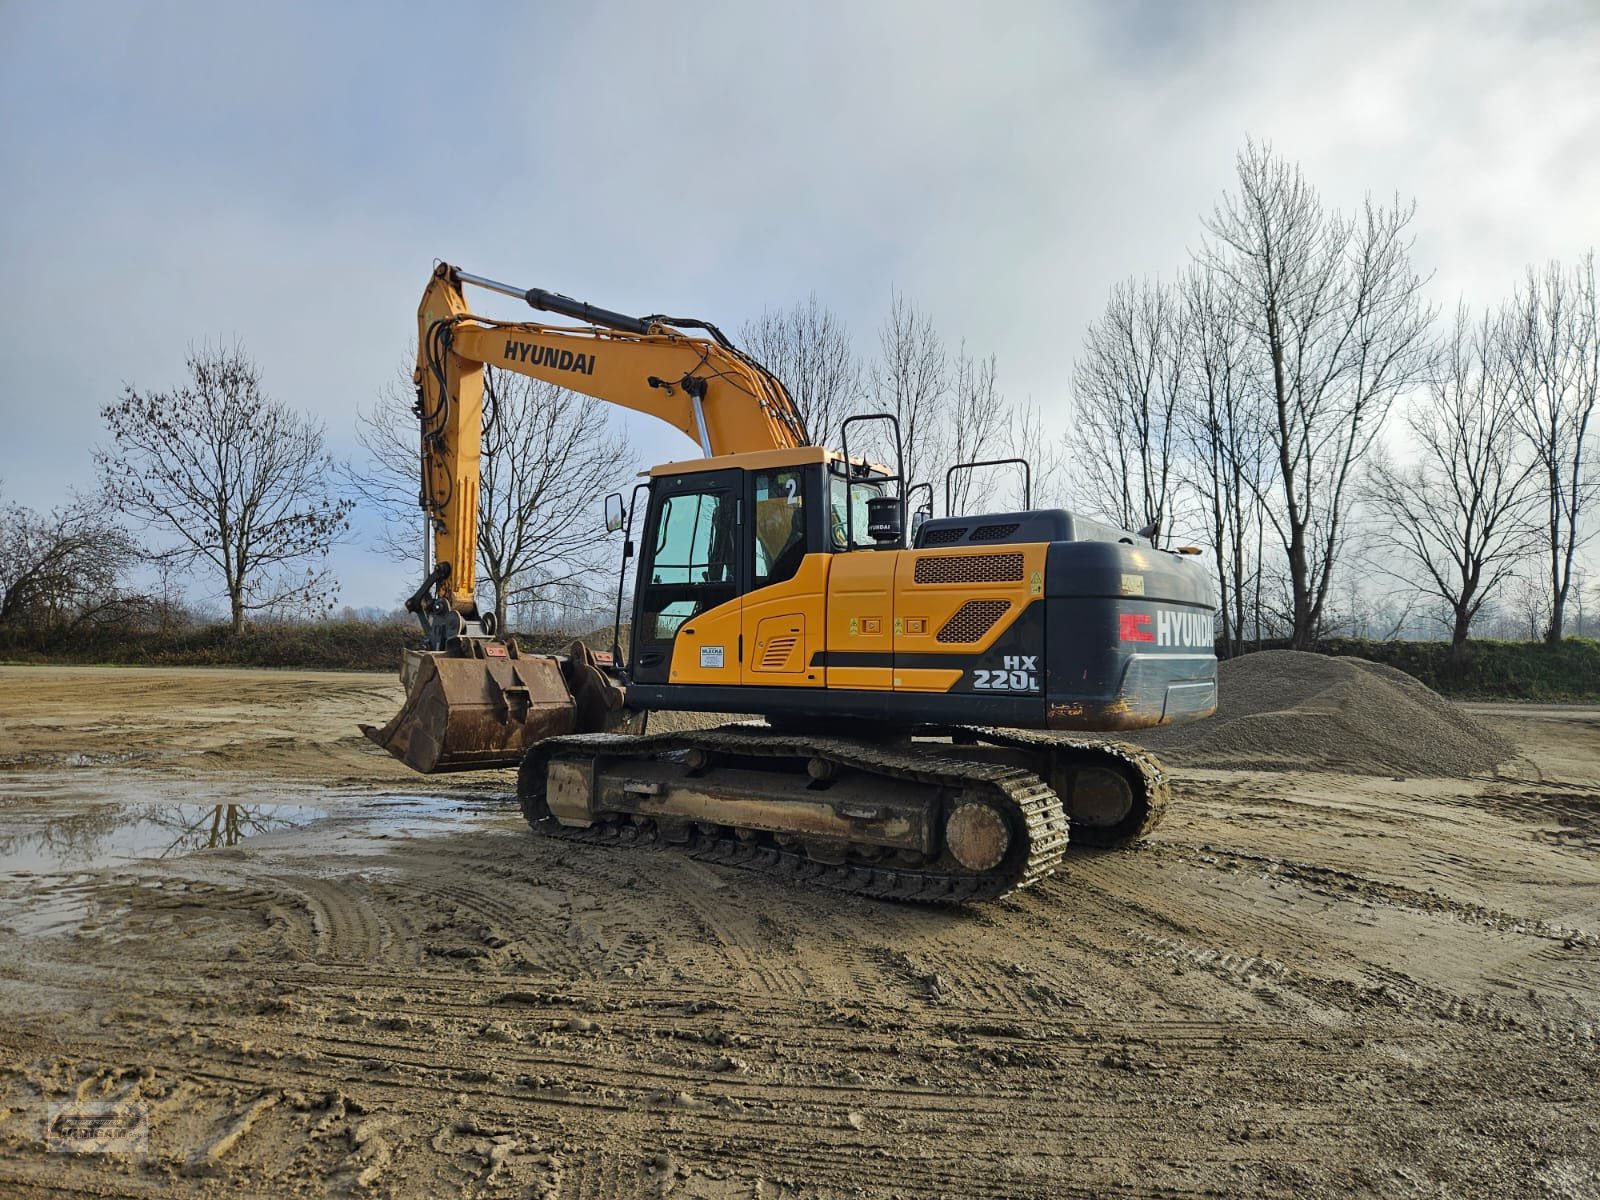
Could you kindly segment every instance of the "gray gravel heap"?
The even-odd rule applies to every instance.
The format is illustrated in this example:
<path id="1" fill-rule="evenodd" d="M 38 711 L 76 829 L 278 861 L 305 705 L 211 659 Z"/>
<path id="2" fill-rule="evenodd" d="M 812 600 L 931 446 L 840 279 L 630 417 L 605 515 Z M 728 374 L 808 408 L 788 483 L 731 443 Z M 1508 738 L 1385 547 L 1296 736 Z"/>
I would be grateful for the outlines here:
<path id="1" fill-rule="evenodd" d="M 1394 668 L 1351 657 L 1333 657 L 1294 651 L 1264 651 L 1219 664 L 1219 707 L 1215 718 L 1132 736 L 1173 764 L 1215 769 L 1326 770 L 1368 775 L 1460 777 L 1491 768 L 1514 753 L 1515 745 L 1412 677 Z"/>

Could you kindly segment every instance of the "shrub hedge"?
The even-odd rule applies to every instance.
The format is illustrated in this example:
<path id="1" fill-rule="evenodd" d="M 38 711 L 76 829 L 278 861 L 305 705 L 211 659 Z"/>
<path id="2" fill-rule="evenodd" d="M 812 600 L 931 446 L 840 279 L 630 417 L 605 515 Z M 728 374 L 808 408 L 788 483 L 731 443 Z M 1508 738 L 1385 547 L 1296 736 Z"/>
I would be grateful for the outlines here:
<path id="1" fill-rule="evenodd" d="M 1452 655 L 1450 645 L 1440 642 L 1386 642 L 1337 638 L 1322 640 L 1314 650 L 1331 655 L 1350 655 L 1389 665 L 1415 677 L 1439 693 L 1461 699 L 1561 702 L 1600 702 L 1600 640 L 1573 638 L 1554 644 L 1484 640 L 1467 642 L 1460 653 Z M 1286 642 L 1264 644 L 1263 649 L 1285 648 Z"/>

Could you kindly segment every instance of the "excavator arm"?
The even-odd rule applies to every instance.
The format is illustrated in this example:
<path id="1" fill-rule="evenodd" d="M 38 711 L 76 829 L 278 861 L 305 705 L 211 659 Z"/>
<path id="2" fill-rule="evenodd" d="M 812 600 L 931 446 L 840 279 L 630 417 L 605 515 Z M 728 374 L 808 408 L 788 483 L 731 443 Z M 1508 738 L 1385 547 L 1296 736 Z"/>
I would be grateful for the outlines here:
<path id="1" fill-rule="evenodd" d="M 539 289 L 519 289 L 439 264 L 418 308 L 417 412 L 421 434 L 421 505 L 430 520 L 434 566 L 405 606 L 417 615 L 427 636 L 427 652 L 408 652 L 402 672 L 408 695 L 400 713 L 383 728 L 362 727 L 375 742 L 423 773 L 515 765 L 529 745 L 558 734 L 616 728 L 628 719 L 619 688 L 580 643 L 563 656 L 524 656 L 514 642 L 497 639 L 492 614 L 479 612 L 475 598 L 480 470 L 487 367 L 508 370 L 659 418 L 695 440 L 707 457 L 748 451 L 795 448 L 811 444 L 802 420 L 783 384 L 706 322 L 661 316 L 631 317 Z M 472 313 L 462 292 L 463 283 L 514 296 L 539 309 L 585 322 L 580 328 L 497 320 Z"/>
<path id="2" fill-rule="evenodd" d="M 705 322 L 659 316 L 633 318 L 540 289 L 519 289 L 439 264 L 418 309 L 418 362 L 415 376 L 422 441 L 422 503 L 433 524 L 436 567 L 411 607 L 421 613 L 429 590 L 437 589 L 433 610 L 459 613 L 466 622 L 480 621 L 474 601 L 478 488 L 486 366 L 515 372 L 663 420 L 698 443 L 706 457 L 756 450 L 792 448 L 811 444 L 803 422 L 782 383 Z M 495 320 L 472 313 L 462 292 L 464 282 L 522 299 L 534 307 L 590 323 L 578 328 Z M 700 328 L 707 336 L 686 334 L 685 328 Z"/>

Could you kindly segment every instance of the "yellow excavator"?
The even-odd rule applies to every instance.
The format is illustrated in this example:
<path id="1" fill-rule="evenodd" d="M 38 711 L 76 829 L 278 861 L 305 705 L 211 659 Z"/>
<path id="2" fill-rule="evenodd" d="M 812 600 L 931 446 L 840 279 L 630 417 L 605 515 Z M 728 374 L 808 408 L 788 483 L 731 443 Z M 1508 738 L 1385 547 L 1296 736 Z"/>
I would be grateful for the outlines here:
<path id="1" fill-rule="evenodd" d="M 417 410 L 421 427 L 422 505 L 430 520 L 435 564 L 406 606 L 420 617 L 429 649 L 408 656 L 401 713 L 367 736 L 422 773 L 516 766 L 522 810 L 536 831 L 585 841 L 681 843 L 698 856 L 878 897 L 949 902 L 991 899 L 1038 880 L 1056 868 L 1069 842 L 1118 847 L 1139 840 L 1160 818 L 1168 797 L 1167 775 L 1150 753 L 1103 735 L 1204 718 L 1215 711 L 1214 601 L 1209 573 L 1192 552 L 1156 550 L 1152 530 L 1131 533 L 1052 508 L 1022 510 L 931 518 L 932 486 L 904 478 L 898 423 L 885 413 L 848 419 L 837 451 L 813 445 L 784 385 L 708 322 L 660 315 L 635 318 L 539 289 L 520 289 L 440 264 L 418 307 Z M 699 444 L 703 457 L 653 467 L 630 501 L 607 497 L 607 529 L 623 532 L 623 564 L 637 558 L 627 643 L 598 658 L 580 642 L 564 655 L 530 655 L 501 635 L 474 597 L 485 366 L 530 376 L 667 421 Z M 511 296 L 581 325 L 500 321 L 471 312 L 464 284 Z M 684 732 L 648 732 L 647 714 L 672 711 L 763 717 Z M 891 448 L 889 466 L 849 453 L 850 437 Z M 946 480 L 947 510 L 956 471 L 1025 462 L 958 463 Z"/>

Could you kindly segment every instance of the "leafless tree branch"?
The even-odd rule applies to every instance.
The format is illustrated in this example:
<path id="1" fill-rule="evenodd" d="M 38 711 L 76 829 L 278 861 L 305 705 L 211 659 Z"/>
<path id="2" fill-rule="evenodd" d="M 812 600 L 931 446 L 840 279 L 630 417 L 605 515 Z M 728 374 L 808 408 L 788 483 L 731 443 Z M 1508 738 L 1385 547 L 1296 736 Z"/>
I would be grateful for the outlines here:
<path id="1" fill-rule="evenodd" d="M 173 539 L 161 554 L 187 566 L 205 564 L 221 579 L 236 632 L 243 630 L 245 613 L 295 603 L 332 604 L 333 580 L 323 562 L 329 549 L 347 530 L 351 501 L 333 495 L 328 485 L 333 463 L 323 449 L 323 430 L 316 422 L 264 396 L 259 370 L 238 345 L 228 348 L 191 349 L 186 358 L 189 382 L 168 392 L 142 392 L 128 385 L 120 401 L 101 408 L 113 442 L 95 453 L 105 496 L 122 512 Z"/>

